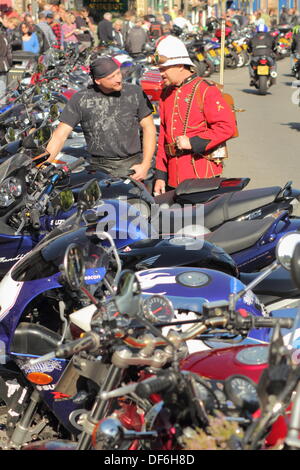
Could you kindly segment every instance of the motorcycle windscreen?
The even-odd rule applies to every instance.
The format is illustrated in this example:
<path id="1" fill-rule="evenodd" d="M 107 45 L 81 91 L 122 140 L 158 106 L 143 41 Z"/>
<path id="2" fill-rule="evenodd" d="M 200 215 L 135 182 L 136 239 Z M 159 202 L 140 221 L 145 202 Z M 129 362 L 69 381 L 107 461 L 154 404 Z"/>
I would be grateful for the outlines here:
<path id="1" fill-rule="evenodd" d="M 23 258 L 12 270 L 11 275 L 13 280 L 20 282 L 37 280 L 52 276 L 60 272 L 63 263 L 66 250 L 69 245 L 73 243 L 77 244 L 82 250 L 84 256 L 85 276 L 85 284 L 94 284 L 102 280 L 106 273 L 106 268 L 109 262 L 106 252 L 102 246 L 102 241 L 94 234 L 89 233 L 87 227 L 80 227 L 82 228 L 61 234 L 50 240 L 44 241 L 38 245 L 35 249 Z"/>
<path id="2" fill-rule="evenodd" d="M 9 176 L 11 175 L 22 168 L 26 167 L 31 166 L 32 162 L 30 157 L 24 154 L 17 154 L 13 156 L 4 161 L 0 166 L 0 184 Z"/>

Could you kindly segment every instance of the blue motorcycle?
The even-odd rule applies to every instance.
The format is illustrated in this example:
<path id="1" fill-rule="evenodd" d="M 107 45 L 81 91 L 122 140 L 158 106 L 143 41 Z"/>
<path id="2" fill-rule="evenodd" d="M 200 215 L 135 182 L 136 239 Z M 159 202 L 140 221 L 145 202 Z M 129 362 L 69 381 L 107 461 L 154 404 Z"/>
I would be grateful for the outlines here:
<path id="1" fill-rule="evenodd" d="M 91 407 L 91 399 L 100 386 L 106 391 L 109 384 L 117 387 L 123 376 L 122 366 L 113 365 L 104 356 L 101 367 L 90 358 L 86 357 L 85 367 L 74 359 L 70 361 L 64 358 L 46 357 L 40 363 L 32 364 L 31 360 L 61 348 L 64 354 L 73 343 L 62 343 L 62 339 L 75 339 L 83 331 L 82 324 L 93 308 L 92 317 L 98 307 L 83 304 L 89 298 L 95 299 L 97 289 L 111 287 L 110 295 L 114 294 L 113 268 L 108 247 L 93 233 L 82 227 L 75 233 L 71 232 L 43 242 L 24 260 L 13 268 L 12 277 L 0 286 L 7 291 L 13 289 L 17 298 L 14 308 L 1 308 L 0 338 L 6 349 L 6 363 L 1 366 L 0 397 L 6 405 L 16 412 L 7 415 L 5 444 L 10 448 L 18 448 L 33 439 L 42 439 L 46 436 L 77 439 L 84 428 L 79 418 Z M 190 311 L 199 316 L 206 301 L 218 301 L 244 288 L 243 284 L 231 276 L 211 269 L 183 268 L 145 270 L 138 275 L 141 285 L 144 302 L 149 314 L 160 324 L 171 322 L 188 323 L 196 320 L 188 316 Z M 40 317 L 38 322 L 21 313 L 22 305 L 30 305 L 29 291 L 33 296 L 46 290 L 60 304 L 59 312 L 51 311 L 44 306 L 44 319 Z M 265 312 L 254 294 L 248 292 L 237 301 L 237 308 L 262 318 Z M 269 328 L 250 334 L 249 340 L 256 342 L 268 341 Z M 108 322 L 120 315 L 112 300 L 107 307 Z M 126 309 L 135 310 L 131 301 L 132 289 L 125 285 L 125 301 L 131 300 Z M 77 255 L 77 246 L 85 253 L 85 273 L 82 275 L 82 260 Z M 72 293 L 72 289 L 77 287 L 77 278 L 79 285 L 84 279 L 90 286 Z M 58 319 L 63 326 L 58 333 L 53 328 Z M 66 245 L 69 259 L 72 257 L 72 267 L 66 265 Z M 177 311 L 175 319 L 169 306 L 170 300 Z M 81 310 L 74 313 L 73 309 L 81 306 Z M 109 342 L 105 351 L 109 357 Z M 162 293 L 167 295 L 168 300 L 161 297 Z M 82 321 L 78 325 L 78 315 Z"/>

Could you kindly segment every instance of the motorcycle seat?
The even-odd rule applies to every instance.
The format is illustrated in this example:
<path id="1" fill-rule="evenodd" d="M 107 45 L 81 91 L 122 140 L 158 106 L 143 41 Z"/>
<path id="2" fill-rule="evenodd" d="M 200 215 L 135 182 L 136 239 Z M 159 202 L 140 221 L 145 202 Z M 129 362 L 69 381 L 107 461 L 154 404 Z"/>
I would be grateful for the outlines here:
<path id="1" fill-rule="evenodd" d="M 254 220 L 236 221 L 227 222 L 215 231 L 204 236 L 207 242 L 208 241 L 223 248 L 228 254 L 233 254 L 251 247 L 257 242 L 274 223 L 274 217 L 266 217 L 268 218 Z"/>
<path id="2" fill-rule="evenodd" d="M 168 191 L 161 195 L 154 197 L 154 202 L 159 205 L 166 204 L 170 206 L 175 203 L 184 204 L 193 204 L 205 202 L 210 198 L 216 195 L 214 192 L 220 190 L 220 188 L 225 188 L 221 190 L 225 192 L 234 191 L 238 191 L 244 188 L 249 183 L 250 179 L 248 178 L 223 178 L 217 177 L 215 178 L 205 178 L 201 179 L 197 178 L 191 178 L 183 181 L 173 190 Z"/>
<path id="3" fill-rule="evenodd" d="M 11 346 L 11 351 L 15 353 L 24 354 L 43 355 L 57 349 L 61 336 L 58 334 L 41 325 L 21 322 L 16 329 Z"/>
<path id="4" fill-rule="evenodd" d="M 285 298 L 296 297 L 300 296 L 300 291 L 291 278 L 290 272 L 280 266 L 275 270 L 265 279 L 258 284 L 253 290 L 254 293 L 259 296 L 267 296 L 279 298 Z M 253 273 L 240 273 L 240 279 L 246 286 L 257 277 L 260 273 L 255 272 Z"/>
<path id="5" fill-rule="evenodd" d="M 226 222 L 253 211 L 258 210 L 264 206 L 273 202 L 281 190 L 280 186 L 275 186 L 273 187 L 263 188 L 248 190 L 237 192 L 232 192 L 218 196 L 204 205 L 204 226 L 210 229 L 214 228 Z"/>

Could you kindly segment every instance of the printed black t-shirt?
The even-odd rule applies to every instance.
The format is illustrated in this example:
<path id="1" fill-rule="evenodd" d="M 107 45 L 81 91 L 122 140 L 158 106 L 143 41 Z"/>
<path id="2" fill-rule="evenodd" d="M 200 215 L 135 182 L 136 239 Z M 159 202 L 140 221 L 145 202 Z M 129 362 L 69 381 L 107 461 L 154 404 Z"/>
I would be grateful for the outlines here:
<path id="1" fill-rule="evenodd" d="M 121 91 L 112 93 L 108 95 L 101 92 L 101 90 L 93 86 L 74 94 L 65 107 L 60 117 L 60 121 L 69 125 L 73 128 L 80 123 L 86 140 L 88 152 L 96 156 L 115 158 L 123 158 L 141 152 L 140 128 L 139 123 L 142 119 L 151 114 L 153 110 L 152 105 L 140 86 L 131 84 L 124 83 Z"/>

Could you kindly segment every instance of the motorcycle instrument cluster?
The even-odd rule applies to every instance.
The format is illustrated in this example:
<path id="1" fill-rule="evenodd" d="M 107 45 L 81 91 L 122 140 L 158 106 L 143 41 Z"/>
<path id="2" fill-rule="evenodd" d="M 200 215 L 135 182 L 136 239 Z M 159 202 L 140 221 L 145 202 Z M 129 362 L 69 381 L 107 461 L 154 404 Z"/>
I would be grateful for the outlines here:
<path id="1" fill-rule="evenodd" d="M 16 198 L 22 195 L 22 186 L 21 181 L 17 179 L 19 178 L 13 177 L 8 177 L 10 178 L 6 178 L 0 186 L 0 207 L 8 207 L 13 203 L 14 203 Z"/>
<path id="2" fill-rule="evenodd" d="M 162 323 L 167 322 L 171 322 L 174 317 L 174 310 L 171 302 L 167 298 L 160 295 L 154 295 L 145 299 L 143 302 L 143 311 L 146 317 L 150 320 L 154 322 L 158 322 Z"/>

